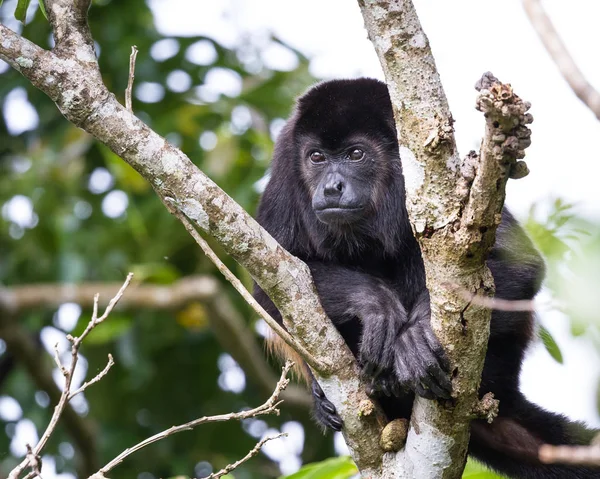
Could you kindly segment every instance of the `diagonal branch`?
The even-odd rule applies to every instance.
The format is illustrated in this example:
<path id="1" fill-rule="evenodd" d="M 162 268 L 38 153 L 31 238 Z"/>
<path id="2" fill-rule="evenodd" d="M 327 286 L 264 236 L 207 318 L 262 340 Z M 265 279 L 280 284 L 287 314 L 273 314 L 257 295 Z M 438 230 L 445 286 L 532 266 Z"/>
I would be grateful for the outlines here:
<path id="1" fill-rule="evenodd" d="M 92 135 L 120 156 L 150 182 L 165 205 L 178 208 L 198 227 L 215 238 L 228 253 L 247 269 L 260 286 L 271 298 L 282 315 L 286 328 L 311 356 L 303 358 L 320 366 L 314 372 L 326 395 L 334 399 L 336 407 L 345 424 L 344 434 L 356 462 L 365 475 L 374 477 L 382 459 L 382 452 L 378 444 L 381 415 L 377 412 L 368 416 L 359 414 L 359 405 L 371 402 L 365 393 L 366 385 L 359 375 L 355 359 L 343 340 L 322 309 L 308 267 L 286 251 L 239 206 L 193 164 L 188 157 L 157 134 L 119 103 L 103 84 L 97 63 L 91 54 L 87 23 L 80 20 L 83 2 L 74 3 L 69 0 L 45 0 L 53 14 L 49 15 L 56 36 L 60 40 L 53 52 L 41 56 L 39 47 L 29 55 L 23 48 L 24 40 L 0 24 L 0 58 L 11 59 L 13 66 L 20 55 L 20 72 L 53 100 L 67 119 Z M 78 31 L 69 33 L 65 25 Z"/>
<path id="2" fill-rule="evenodd" d="M 558 68 L 562 75 L 578 98 L 593 112 L 596 118 L 600 120 L 600 93 L 587 80 L 573 59 L 548 15 L 546 13 L 540 0 L 523 0 L 523 5 L 531 23 L 547 51 Z"/>

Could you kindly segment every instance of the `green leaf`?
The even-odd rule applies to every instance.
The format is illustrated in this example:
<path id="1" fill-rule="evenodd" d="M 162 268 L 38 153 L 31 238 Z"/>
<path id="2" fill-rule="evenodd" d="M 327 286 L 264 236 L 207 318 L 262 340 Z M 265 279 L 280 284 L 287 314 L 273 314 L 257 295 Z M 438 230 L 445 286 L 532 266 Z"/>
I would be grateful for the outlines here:
<path id="1" fill-rule="evenodd" d="M 26 19 L 26 14 L 31 0 L 18 0 L 17 6 L 15 12 L 15 18 L 23 23 L 25 23 Z"/>
<path id="2" fill-rule="evenodd" d="M 347 456 L 333 458 L 320 462 L 306 465 L 297 472 L 291 475 L 279 478 L 282 479 L 348 479 L 356 475 L 358 471 L 352 460 Z"/>
<path id="3" fill-rule="evenodd" d="M 540 325 L 539 335 L 545 347 L 549 353 L 558 363 L 563 364 L 563 357 L 559 347 L 552 336 L 547 329 Z"/>
<path id="4" fill-rule="evenodd" d="M 44 3 L 44 0 L 38 0 L 39 7 L 42 13 L 46 20 L 48 20 L 48 18 Z M 2 1 L 3 0 L 0 0 L 0 6 L 2 2 Z"/>
<path id="5" fill-rule="evenodd" d="M 504 476 L 499 475 L 491 471 L 484 466 L 477 462 L 470 459 L 468 459 L 467 464 L 463 473 L 462 478 L 465 479 L 504 479 Z"/>

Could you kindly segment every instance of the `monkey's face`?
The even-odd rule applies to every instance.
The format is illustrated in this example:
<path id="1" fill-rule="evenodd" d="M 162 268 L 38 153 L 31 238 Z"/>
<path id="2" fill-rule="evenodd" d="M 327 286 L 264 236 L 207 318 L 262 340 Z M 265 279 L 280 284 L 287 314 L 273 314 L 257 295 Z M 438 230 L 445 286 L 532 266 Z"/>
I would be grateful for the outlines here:
<path id="1" fill-rule="evenodd" d="M 364 138 L 355 138 L 355 141 L 347 141 L 342 143 L 339 148 L 333 150 L 324 148 L 321 143 L 308 141 L 302 150 L 303 160 L 303 174 L 312 198 L 312 208 L 317 218 L 322 222 L 328 224 L 349 224 L 360 222 L 370 213 L 378 181 L 376 168 L 377 152 Z"/>

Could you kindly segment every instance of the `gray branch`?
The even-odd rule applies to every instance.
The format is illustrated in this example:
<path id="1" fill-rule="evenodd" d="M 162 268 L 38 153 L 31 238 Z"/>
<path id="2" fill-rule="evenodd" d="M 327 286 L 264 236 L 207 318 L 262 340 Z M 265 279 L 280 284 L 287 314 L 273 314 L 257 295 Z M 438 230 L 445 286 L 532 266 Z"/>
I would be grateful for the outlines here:
<path id="1" fill-rule="evenodd" d="M 353 356 L 321 307 L 308 267 L 286 251 L 249 215 L 196 167 L 184 153 L 167 142 L 119 103 L 103 84 L 88 28 L 81 13 L 87 9 L 87 3 L 64 0 L 47 0 L 46 5 L 57 42 L 53 52 L 45 51 L 0 24 L 0 58 L 4 59 L 50 97 L 69 121 L 94 136 L 127 162 L 149 181 L 162 201 L 170 208 L 174 204 L 203 231 L 213 236 L 239 263 L 245 267 L 275 303 L 282 314 L 287 329 L 312 356 L 304 359 L 317 366 L 314 370 L 324 391 L 337 408 L 345 424 L 344 434 L 357 465 L 366 476 L 379 477 L 382 452 L 378 444 L 383 418 L 377 411 L 369 415 L 360 414 L 359 405 L 369 402 Z"/>

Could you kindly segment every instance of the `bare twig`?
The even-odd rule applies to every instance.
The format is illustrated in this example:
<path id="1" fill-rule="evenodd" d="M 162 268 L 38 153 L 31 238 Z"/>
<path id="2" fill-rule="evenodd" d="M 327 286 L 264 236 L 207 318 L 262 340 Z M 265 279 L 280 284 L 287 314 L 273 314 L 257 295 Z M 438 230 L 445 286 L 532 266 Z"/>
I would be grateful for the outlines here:
<path id="1" fill-rule="evenodd" d="M 17 479 L 24 470 L 28 467 L 36 470 L 38 460 L 41 452 L 54 431 L 65 408 L 71 397 L 71 386 L 75 369 L 79 358 L 79 350 L 82 342 L 89 333 L 109 315 L 120 299 L 129 285 L 131 281 L 133 274 L 129 273 L 125 281 L 120 289 L 115 296 L 111 299 L 102 316 L 98 317 L 98 295 L 95 296 L 92 318 L 81 335 L 76 337 L 67 334 L 67 338 L 71 343 L 71 364 L 68 369 L 62 365 L 56 349 L 55 360 L 65 379 L 65 386 L 58 403 L 55 408 L 49 424 L 35 447 L 29 452 L 24 460 L 8 474 L 8 479 Z M 77 390 L 73 395 L 83 391 L 90 385 L 101 379 L 97 376 Z M 112 365 L 112 358 L 109 356 L 109 363 L 99 376 L 102 377 Z"/>
<path id="2" fill-rule="evenodd" d="M 600 466 L 600 444 L 593 444 L 589 446 L 557 446 L 546 444 L 539 448 L 539 457 L 541 462 L 548 463 L 557 463 L 587 466 Z"/>
<path id="3" fill-rule="evenodd" d="M 205 240 L 175 203 L 174 202 L 170 209 L 173 215 L 177 217 L 183 224 L 186 229 L 207 256 L 244 299 L 255 311 L 259 316 L 263 318 L 272 329 L 278 335 L 308 363 L 312 367 L 318 369 L 322 368 L 308 351 L 297 341 L 258 303 L 241 282 L 220 259 Z"/>
<path id="4" fill-rule="evenodd" d="M 135 75 L 135 64 L 138 51 L 137 47 L 134 44 L 131 49 L 130 61 L 129 66 L 129 71 L 128 84 L 125 92 L 125 96 L 126 108 L 132 113 L 132 92 Z"/>
<path id="5" fill-rule="evenodd" d="M 277 439 L 283 436 L 287 437 L 287 433 L 280 433 L 280 434 L 262 439 L 259 443 L 256 444 L 254 448 L 250 450 L 248 454 L 239 460 L 232 464 L 228 465 L 224 468 L 217 472 L 210 475 L 205 479 L 217 479 L 229 473 L 238 467 L 243 463 L 247 461 L 258 453 L 265 443 L 271 440 Z"/>
<path id="6" fill-rule="evenodd" d="M 239 420 L 262 415 L 273 414 L 279 415 L 278 407 L 281 403 L 279 396 L 289 383 L 287 376 L 294 363 L 288 360 L 282 370 L 282 374 L 271 396 L 266 402 L 256 408 L 236 413 L 230 413 L 221 415 L 202 417 L 180 425 L 172 427 L 154 435 L 135 445 L 127 449 L 121 453 L 99 470 L 97 474 L 103 476 L 132 454 L 151 444 L 159 441 L 179 432 L 190 430 L 202 424 L 214 422 L 220 422 L 232 420 Z"/>
<path id="7" fill-rule="evenodd" d="M 456 293 L 462 298 L 472 304 L 493 310 L 513 312 L 523 311 L 532 312 L 536 310 L 536 302 L 533 300 L 509 300 L 487 296 L 470 292 L 456 283 L 446 283 L 445 286 Z"/>
<path id="8" fill-rule="evenodd" d="M 69 394 L 68 400 L 71 400 L 73 397 L 87 389 L 91 385 L 99 381 L 107 374 L 110 369 L 114 364 L 113 358 L 111 354 L 108 354 L 108 360 L 107 364 L 103 370 L 99 373 L 92 379 L 84 383 L 81 387 L 74 391 Z"/>
<path id="9" fill-rule="evenodd" d="M 562 75 L 578 98 L 591 110 L 598 119 L 600 119 L 600 94 L 587 80 L 569 53 L 559 34 L 544 9 L 540 0 L 523 0 L 523 4 L 528 17 L 538 35 L 547 51 L 555 63 Z"/>
<path id="10" fill-rule="evenodd" d="M 6 342 L 7 350 L 18 362 L 32 378 L 35 388 L 47 392 L 52 405 L 58 404 L 63 391 L 57 387 L 52 374 L 52 365 L 42 353 L 38 344 L 30 332 L 20 324 L 12 314 L 8 313 L 0 305 L 0 337 Z M 77 450 L 80 460 L 78 475 L 82 477 L 86 477 L 97 469 L 100 465 L 97 460 L 97 444 L 96 440 L 97 432 L 88 418 L 80 416 L 68 403 L 61 416 L 61 422 L 72 439 L 73 443 Z"/>

